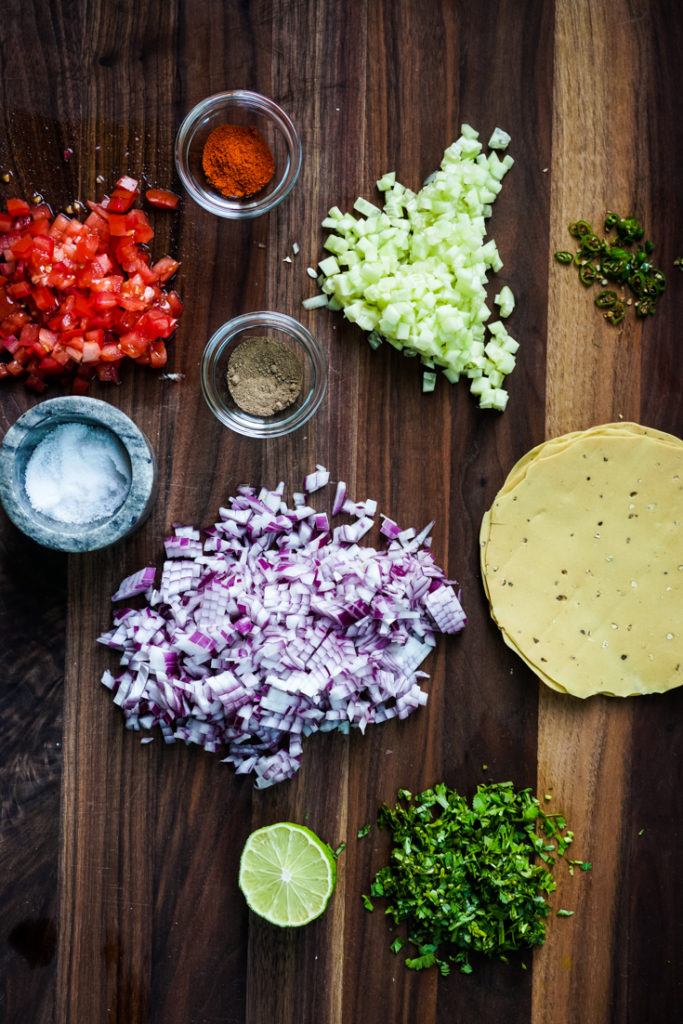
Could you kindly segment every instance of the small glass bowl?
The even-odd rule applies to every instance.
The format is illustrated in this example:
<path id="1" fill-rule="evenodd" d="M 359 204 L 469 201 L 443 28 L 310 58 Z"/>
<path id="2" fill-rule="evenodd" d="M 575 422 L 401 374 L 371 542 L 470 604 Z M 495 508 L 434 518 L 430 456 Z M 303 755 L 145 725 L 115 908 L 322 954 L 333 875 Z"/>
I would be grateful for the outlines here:
<path id="1" fill-rule="evenodd" d="M 253 218 L 268 212 L 280 203 L 292 189 L 299 175 L 302 158 L 301 142 L 292 121 L 278 105 L 265 96 L 247 90 L 236 90 L 215 94 L 198 103 L 185 117 L 177 133 L 175 147 L 175 162 L 181 180 L 190 197 L 206 210 L 218 216 L 231 219 Z M 223 195 L 209 183 L 203 171 L 202 162 L 203 149 L 210 132 L 222 124 L 233 124 L 246 127 L 254 126 L 268 145 L 274 158 L 275 170 L 270 182 L 256 195 L 248 198 L 229 198 Z"/>
<path id="2" fill-rule="evenodd" d="M 327 388 L 327 359 L 318 342 L 308 329 L 288 315 L 270 311 L 257 311 L 238 316 L 219 328 L 206 345 L 201 362 L 201 386 L 204 397 L 210 409 L 223 424 L 239 434 L 257 438 L 273 438 L 287 434 L 297 429 L 309 420 L 320 406 Z M 228 361 L 244 339 L 264 336 L 283 342 L 297 355 L 302 371 L 302 386 L 299 396 L 293 404 L 271 416 L 253 415 L 242 410 L 234 401 L 227 383 Z"/>

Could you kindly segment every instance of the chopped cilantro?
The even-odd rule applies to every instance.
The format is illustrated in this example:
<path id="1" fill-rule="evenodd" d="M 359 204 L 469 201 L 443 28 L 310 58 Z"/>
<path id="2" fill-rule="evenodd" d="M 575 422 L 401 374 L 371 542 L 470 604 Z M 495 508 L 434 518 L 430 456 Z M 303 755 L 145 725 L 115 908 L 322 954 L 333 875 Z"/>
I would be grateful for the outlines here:
<path id="1" fill-rule="evenodd" d="M 568 917 L 573 916 L 574 912 L 575 911 L 563 909 L 558 909 L 556 913 L 558 917 Z"/>
<path id="2" fill-rule="evenodd" d="M 433 966 L 439 962 L 433 952 L 427 952 L 416 958 L 410 958 L 406 959 L 406 964 L 410 969 L 421 970 Z"/>
<path id="3" fill-rule="evenodd" d="M 358 830 L 357 835 L 358 839 L 365 837 L 369 832 L 371 828 L 371 824 L 366 824 Z"/>
<path id="4" fill-rule="evenodd" d="M 436 965 L 442 974 L 448 974 L 452 962 L 464 973 L 471 973 L 471 953 L 479 953 L 506 961 L 508 953 L 543 943 L 550 908 L 546 896 L 557 888 L 550 871 L 558 857 L 562 857 L 573 838 L 562 815 L 545 813 L 529 789 L 515 791 L 511 782 L 479 785 L 471 803 L 442 783 L 418 795 L 400 789 L 396 806 L 381 805 L 377 822 L 393 834 L 389 864 L 378 871 L 371 885 L 370 896 L 387 900 L 385 913 L 396 923 L 406 922 L 408 939 L 418 954 L 405 960 L 407 966 L 418 971 Z M 366 909 L 374 909 L 369 897 L 362 897 Z M 590 863 L 573 861 L 586 871 Z M 557 916 L 569 916 L 574 912 L 561 910 Z M 397 953 L 399 940 L 394 940 L 391 949 Z"/>

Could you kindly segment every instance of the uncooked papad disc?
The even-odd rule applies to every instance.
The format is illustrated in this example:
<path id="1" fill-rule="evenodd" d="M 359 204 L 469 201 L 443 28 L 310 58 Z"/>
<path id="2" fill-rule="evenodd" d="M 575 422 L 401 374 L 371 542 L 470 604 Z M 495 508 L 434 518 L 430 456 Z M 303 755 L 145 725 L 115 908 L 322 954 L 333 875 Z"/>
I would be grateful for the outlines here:
<path id="1" fill-rule="evenodd" d="M 621 697 L 666 691 L 683 684 L 683 440 L 637 423 L 609 423 L 555 438 L 532 449 L 516 463 L 482 522 L 480 537 L 482 576 L 491 612 L 507 644 L 553 689 L 584 698 L 599 693 Z"/>

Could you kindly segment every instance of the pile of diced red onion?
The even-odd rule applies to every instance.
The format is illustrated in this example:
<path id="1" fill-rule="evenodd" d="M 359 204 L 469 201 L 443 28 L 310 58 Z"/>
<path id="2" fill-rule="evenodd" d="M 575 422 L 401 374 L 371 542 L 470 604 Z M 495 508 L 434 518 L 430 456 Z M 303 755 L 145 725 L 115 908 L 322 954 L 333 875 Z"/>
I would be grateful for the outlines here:
<path id="1" fill-rule="evenodd" d="M 219 514 L 221 520 L 202 534 L 194 527 L 177 527 L 165 541 L 166 558 L 157 588 L 155 568 L 145 568 L 124 579 L 112 600 L 126 600 L 144 594 L 145 605 L 116 610 L 112 628 L 97 639 L 120 653 L 121 674 L 104 673 L 102 682 L 112 691 L 130 729 L 147 730 L 158 724 L 166 742 L 197 743 L 212 752 L 227 746 L 227 761 L 240 774 L 254 773 L 257 789 L 291 778 L 300 767 L 303 737 L 317 731 L 361 729 L 397 716 L 403 719 L 428 700 L 418 681 L 427 675 L 418 668 L 435 643 L 435 633 L 457 633 L 467 622 L 458 596 L 429 551 L 431 523 L 418 534 L 381 515 L 380 532 L 387 541 L 382 551 L 357 543 L 375 525 L 376 501 L 354 502 L 346 498 L 344 482 L 338 482 L 331 516 L 345 515 L 346 521 L 335 527 L 308 503 L 308 495 L 329 483 L 329 473 L 320 465 L 306 478 L 303 492 L 294 494 L 291 508 L 283 501 L 284 485 L 271 490 L 243 486 Z"/>

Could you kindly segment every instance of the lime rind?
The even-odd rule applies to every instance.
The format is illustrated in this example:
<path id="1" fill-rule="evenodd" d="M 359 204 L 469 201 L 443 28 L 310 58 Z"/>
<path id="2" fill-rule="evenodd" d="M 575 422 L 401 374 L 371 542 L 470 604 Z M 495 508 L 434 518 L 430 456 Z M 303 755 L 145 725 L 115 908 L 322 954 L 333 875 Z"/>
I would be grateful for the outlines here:
<path id="1" fill-rule="evenodd" d="M 250 909 L 273 924 L 282 927 L 297 927 L 309 923 L 323 913 L 336 886 L 336 862 L 330 847 L 305 826 L 289 822 L 279 822 L 256 830 L 247 839 L 240 859 L 239 884 Z"/>

